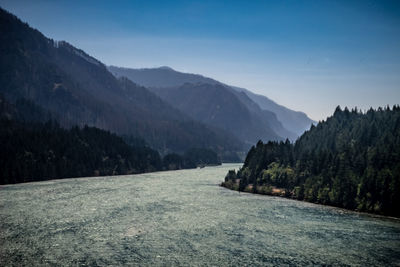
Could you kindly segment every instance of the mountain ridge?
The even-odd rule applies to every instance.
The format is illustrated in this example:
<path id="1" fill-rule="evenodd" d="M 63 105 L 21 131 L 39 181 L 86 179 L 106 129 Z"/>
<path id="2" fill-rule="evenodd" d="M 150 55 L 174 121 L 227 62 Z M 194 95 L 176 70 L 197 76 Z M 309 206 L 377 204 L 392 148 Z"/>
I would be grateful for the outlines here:
<path id="1" fill-rule="evenodd" d="M 222 154 L 228 151 L 243 151 L 243 144 L 231 134 L 195 121 L 167 103 L 147 89 L 126 79 L 118 79 L 111 74 L 103 63 L 65 41 L 55 41 L 46 37 L 39 31 L 34 29 L 7 11 L 0 9 L 0 49 L 1 53 L 0 64 L 0 92 L 8 102 L 14 103 L 20 99 L 26 99 L 51 112 L 64 127 L 81 126 L 87 125 L 110 131 L 121 135 L 125 134 L 143 137 L 153 148 L 158 149 L 161 153 L 178 152 L 183 152 L 192 147 L 210 148 Z"/>
<path id="2" fill-rule="evenodd" d="M 305 131 L 309 129 L 311 125 L 317 122 L 308 117 L 304 112 L 300 111 L 295 111 L 277 103 L 274 101 L 263 95 L 258 94 L 254 93 L 247 89 L 233 86 L 230 87 L 239 92 L 243 92 L 263 109 L 269 110 L 275 113 L 286 129 L 295 133 L 299 136 Z"/>
<path id="3" fill-rule="evenodd" d="M 281 135 L 284 135 L 283 138 L 287 137 L 293 141 L 312 125 L 316 122 L 312 120 L 303 112 L 294 111 L 282 106 L 265 96 L 258 95 L 251 92 L 250 90 L 225 84 L 214 79 L 198 74 L 180 72 L 168 67 L 165 70 L 165 66 L 158 68 L 148 68 L 136 69 L 112 66 L 108 66 L 109 71 L 118 77 L 120 76 L 124 76 L 137 83 L 152 89 L 181 86 L 185 83 L 208 83 L 212 85 L 218 84 L 226 86 L 237 92 L 243 92 L 263 110 L 269 111 L 275 113 L 277 119 L 281 124 L 281 126 L 277 125 L 275 131 L 280 131 Z"/>
<path id="4" fill-rule="evenodd" d="M 271 128 L 258 117 L 228 88 L 220 84 L 211 85 L 206 83 L 196 83 L 198 84 L 185 83 L 184 85 L 177 87 L 153 89 L 153 91 L 166 101 L 188 115 L 197 120 L 212 126 L 218 127 L 233 134 L 242 141 L 250 146 L 260 140 L 281 140 L 282 138 L 275 133 Z"/>

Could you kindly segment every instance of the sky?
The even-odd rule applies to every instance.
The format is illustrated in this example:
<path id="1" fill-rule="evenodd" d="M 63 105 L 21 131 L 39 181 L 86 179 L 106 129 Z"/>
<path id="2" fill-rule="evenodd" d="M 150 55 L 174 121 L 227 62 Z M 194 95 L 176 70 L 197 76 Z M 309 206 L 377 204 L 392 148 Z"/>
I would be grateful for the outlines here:
<path id="1" fill-rule="evenodd" d="M 332 114 L 336 106 L 365 109 L 389 105 L 400 104 L 400 1 L 352 0 L 329 0 L 225 1 L 179 1 L 175 0 L 161 1 L 99 1 L 0 0 L 0 6 L 12 13 L 50 38 L 57 40 L 65 40 L 108 65 L 138 68 L 168 66 L 180 71 L 201 74 L 231 85 L 242 87 L 266 96 L 280 104 L 292 109 L 305 112 L 314 120 L 323 120 Z"/>

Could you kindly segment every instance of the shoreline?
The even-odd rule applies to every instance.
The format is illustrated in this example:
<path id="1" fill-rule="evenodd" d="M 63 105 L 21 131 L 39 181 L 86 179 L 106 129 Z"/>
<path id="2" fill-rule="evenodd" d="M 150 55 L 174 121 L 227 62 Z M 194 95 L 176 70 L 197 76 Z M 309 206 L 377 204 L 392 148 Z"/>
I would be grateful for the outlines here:
<path id="1" fill-rule="evenodd" d="M 345 208 L 332 205 L 325 204 L 312 202 L 304 200 L 300 200 L 295 198 L 289 197 L 283 195 L 275 194 L 264 194 L 259 192 L 255 192 L 241 191 L 237 190 L 224 186 L 224 182 L 223 182 L 219 184 L 219 187 L 225 188 L 225 189 L 238 192 L 239 194 L 241 193 L 253 195 L 257 195 L 273 197 L 277 197 L 296 201 L 303 202 L 320 206 L 333 208 L 336 209 L 342 210 L 346 212 L 350 212 L 359 214 L 360 215 L 366 215 L 370 217 L 374 217 L 382 219 L 389 219 L 397 221 L 400 221 L 400 217 L 396 217 L 382 214 L 374 213 L 363 211 L 348 209 Z"/>
<path id="2" fill-rule="evenodd" d="M 63 180 L 72 179 L 95 178 L 100 177 L 116 177 L 121 176 L 136 175 L 152 173 L 165 172 L 171 171 L 186 170 L 190 170 L 197 169 L 200 167 L 198 166 L 194 167 L 196 168 L 186 168 L 178 169 L 172 170 L 174 169 L 168 170 L 159 170 L 143 172 L 133 173 L 120 174 L 112 175 L 97 175 L 89 176 L 69 177 L 53 178 L 41 180 L 28 181 L 16 183 L 0 184 L 0 189 L 5 186 L 10 186 L 20 184 L 24 184 L 42 182 L 46 182 Z M 232 164 L 229 162 L 224 162 L 220 164 L 214 164 L 204 165 L 204 167 L 215 166 L 220 166 L 224 164 Z"/>

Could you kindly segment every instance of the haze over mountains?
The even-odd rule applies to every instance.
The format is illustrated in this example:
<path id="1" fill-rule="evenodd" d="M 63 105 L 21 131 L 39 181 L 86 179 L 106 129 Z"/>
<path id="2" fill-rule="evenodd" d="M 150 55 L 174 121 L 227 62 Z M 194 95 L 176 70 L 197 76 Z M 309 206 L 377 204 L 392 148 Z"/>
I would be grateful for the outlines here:
<path id="1" fill-rule="evenodd" d="M 267 135 L 262 135 L 260 139 L 267 139 L 276 140 L 288 138 L 294 140 L 306 130 L 315 122 L 309 118 L 305 113 L 291 110 L 278 104 L 264 96 L 255 94 L 246 89 L 227 85 L 213 79 L 196 74 L 184 73 L 176 71 L 169 67 L 164 66 L 159 68 L 131 69 L 113 66 L 107 67 L 115 76 L 119 77 L 123 76 L 128 78 L 136 83 L 147 87 L 175 106 L 186 112 L 184 104 L 177 104 L 175 100 L 178 92 L 188 95 L 188 88 L 190 83 L 195 88 L 200 85 L 204 88 L 213 88 L 228 98 L 234 96 L 254 115 L 260 118 L 251 120 L 257 120 L 262 119 L 264 124 L 269 124 L 263 131 L 269 131 Z M 198 94 L 197 97 L 202 98 L 204 103 L 210 104 L 209 94 Z M 194 102 L 195 105 L 203 105 L 198 102 Z M 227 109 L 226 117 L 230 116 Z M 212 118 L 209 123 L 214 123 Z M 207 123 L 204 117 L 202 121 Z M 242 136 L 239 132 L 236 136 Z M 196 90 L 192 89 L 194 95 Z M 236 111 L 229 110 L 234 113 Z M 226 129 L 230 127 L 223 127 Z"/>
<path id="2" fill-rule="evenodd" d="M 213 149 L 225 160 L 236 159 L 236 153 L 241 153 L 258 141 L 296 139 L 300 133 L 309 128 L 312 122 L 304 113 L 295 112 L 278 105 L 264 96 L 258 96 L 247 90 L 229 86 L 212 79 L 200 75 L 177 72 L 168 67 L 138 70 L 112 67 L 108 68 L 97 59 L 64 41 L 55 41 L 46 37 L 37 30 L 33 29 L 5 10 L 0 9 L 0 49 L 1 53 L 0 66 L 0 92 L 6 101 L 14 105 L 17 101 L 26 100 L 42 110 L 65 127 L 88 125 L 111 131 L 119 135 L 141 137 L 153 148 L 164 154 L 171 152 L 181 153 L 193 147 Z"/>
<path id="3" fill-rule="evenodd" d="M 246 89 L 238 87 L 230 86 L 234 89 L 239 92 L 243 92 L 263 110 L 271 111 L 276 114 L 277 118 L 282 124 L 283 127 L 289 131 L 294 133 L 298 136 L 303 135 L 304 131 L 309 129 L 312 124 L 317 123 L 311 119 L 303 112 L 298 111 L 294 111 L 290 109 L 278 104 L 272 100 L 267 97 L 262 95 L 256 94 Z"/>
<path id="4" fill-rule="evenodd" d="M 143 87 L 137 85 L 127 79 L 116 79 L 101 62 L 82 51 L 63 41 L 59 42 L 47 38 L 37 30 L 33 29 L 8 12 L 0 9 L 0 22 L 1 26 L 0 43 L 1 58 L 0 63 L 0 92 L 9 103 L 14 103 L 20 99 L 27 99 L 48 112 L 64 126 L 69 127 L 75 125 L 87 125 L 109 130 L 121 135 L 131 135 L 145 138 L 149 145 L 164 153 L 171 151 L 182 152 L 192 147 L 201 147 L 210 148 L 221 153 L 226 153 L 230 151 L 243 151 L 243 144 L 232 135 L 217 128 L 213 128 L 198 122 L 166 103 L 153 93 Z"/>
<path id="5" fill-rule="evenodd" d="M 254 144 L 254 140 L 264 139 L 277 140 L 282 139 L 269 126 L 267 121 L 257 117 L 227 88 L 218 84 L 194 84 L 187 83 L 178 87 L 154 89 L 154 92 L 169 103 L 190 116 L 202 122 L 216 127 L 220 127 L 225 130 L 234 134 L 238 138 L 248 144 Z"/>

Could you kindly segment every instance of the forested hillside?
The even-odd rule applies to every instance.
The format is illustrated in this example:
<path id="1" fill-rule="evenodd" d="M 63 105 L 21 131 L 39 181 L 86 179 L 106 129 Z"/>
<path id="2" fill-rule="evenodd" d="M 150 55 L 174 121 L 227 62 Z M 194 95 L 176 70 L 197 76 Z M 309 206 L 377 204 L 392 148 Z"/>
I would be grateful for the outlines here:
<path id="1" fill-rule="evenodd" d="M 57 41 L 50 39 L 6 11 L 0 8 L 0 92 L 9 103 L 14 104 L 22 99 L 30 101 L 52 114 L 53 119 L 57 120 L 62 127 L 82 126 L 87 125 L 106 130 L 121 135 L 131 135 L 143 137 L 149 145 L 164 154 L 172 152 L 182 153 L 193 147 L 200 147 L 215 150 L 221 155 L 235 156 L 237 152 L 243 151 L 243 143 L 229 133 L 219 129 L 207 126 L 190 118 L 165 102 L 147 89 L 123 78 L 119 79 L 115 78 L 100 61 L 64 41 Z"/>
<path id="2" fill-rule="evenodd" d="M 158 152 L 148 147 L 144 141 L 134 136 L 119 137 L 109 132 L 93 127 L 85 126 L 81 128 L 76 126 L 69 129 L 62 128 L 52 117 L 50 113 L 36 105 L 30 100 L 20 99 L 14 104 L 8 103 L 0 94 L 0 184 L 16 183 L 34 181 L 39 181 L 58 178 L 81 177 L 109 175 L 120 175 L 165 170 L 191 168 L 206 164 L 220 164 L 220 159 L 214 151 L 207 149 L 189 149 L 183 155 L 173 154 L 168 154 L 162 159 Z"/>
<path id="3" fill-rule="evenodd" d="M 162 169 L 162 162 L 158 152 L 144 146 L 136 147 L 129 146 L 119 137 L 106 131 L 91 127 L 64 129 L 60 127 L 58 123 L 51 121 L 44 123 L 24 123 L 1 119 L 0 124 L 0 140 L 1 144 L 0 159 L 0 184 L 45 180 L 59 178 L 96 176 L 105 175 L 116 175 L 147 172 Z"/>
<path id="4" fill-rule="evenodd" d="M 260 142 L 248 152 L 244 165 L 237 173 L 230 171 L 222 185 L 235 190 L 266 194 L 276 194 L 317 203 L 332 205 L 349 209 L 371 212 L 400 217 L 400 107 L 395 105 L 392 109 L 388 108 L 372 110 L 362 113 L 356 109 L 352 110 L 337 108 L 332 117 L 312 127 L 293 144 L 289 142 L 269 142 L 265 144 Z"/>

